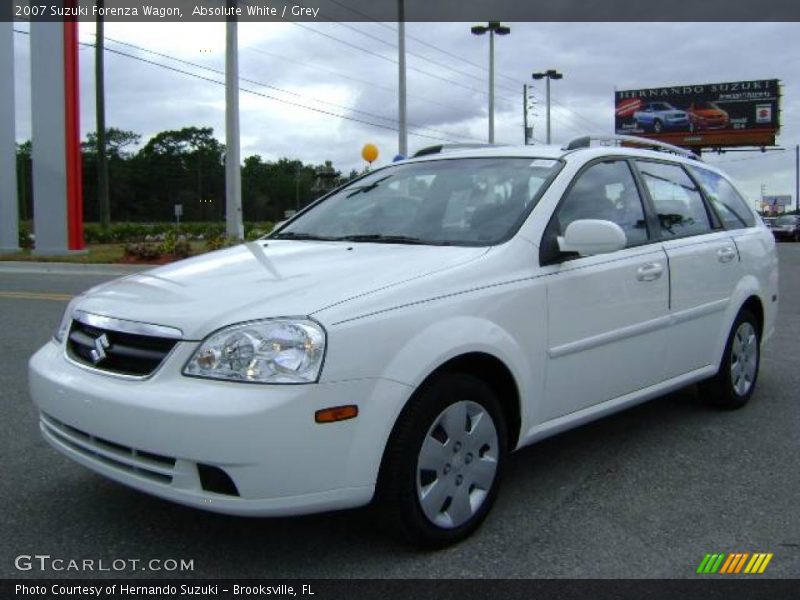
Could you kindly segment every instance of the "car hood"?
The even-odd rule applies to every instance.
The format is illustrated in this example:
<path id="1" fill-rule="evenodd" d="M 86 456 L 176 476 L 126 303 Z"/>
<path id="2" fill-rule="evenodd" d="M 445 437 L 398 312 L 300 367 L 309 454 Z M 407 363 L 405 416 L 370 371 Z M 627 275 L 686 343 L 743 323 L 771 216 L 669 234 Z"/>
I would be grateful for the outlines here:
<path id="1" fill-rule="evenodd" d="M 269 317 L 310 315 L 325 308 L 374 291 L 451 268 L 487 253 L 487 248 L 309 241 L 269 240 L 253 242 L 192 258 L 107 283 L 90 290 L 75 307 L 91 313 L 135 321 L 172 326 L 181 329 L 185 339 L 201 339 L 215 329 L 236 322 Z"/>

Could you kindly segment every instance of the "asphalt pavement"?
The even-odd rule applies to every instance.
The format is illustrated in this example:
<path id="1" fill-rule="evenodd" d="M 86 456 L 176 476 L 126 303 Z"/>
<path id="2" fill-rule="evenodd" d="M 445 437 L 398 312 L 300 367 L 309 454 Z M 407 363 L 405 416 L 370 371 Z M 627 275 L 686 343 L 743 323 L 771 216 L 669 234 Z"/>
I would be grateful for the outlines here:
<path id="1" fill-rule="evenodd" d="M 0 271 L 0 439 L 0 528 L 0 577 L 57 577 L 402 578 L 482 577 L 487 578 L 692 578 L 706 552 L 772 552 L 774 556 L 763 577 L 800 577 L 800 393 L 800 244 L 780 244 L 780 309 L 777 331 L 764 353 L 758 388 L 748 407 L 731 413 L 705 407 L 694 386 L 529 447 L 512 456 L 500 497 L 490 517 L 476 535 L 458 546 L 438 552 L 420 552 L 396 543 L 377 528 L 372 513 L 364 509 L 295 518 L 251 519 L 211 514 L 153 498 L 102 478 L 52 451 L 39 435 L 37 414 L 27 394 L 26 363 L 31 354 L 52 335 L 69 296 L 110 278 L 106 275 L 12 273 Z M 49 555 L 62 570 L 16 570 L 16 558 L 27 555 Z M 141 570 L 150 559 L 193 560 L 193 570 L 185 572 Z M 96 571 L 102 565 L 109 569 L 121 559 L 143 561 L 118 571 Z M 70 561 L 93 560 L 94 571 L 69 570 Z"/>

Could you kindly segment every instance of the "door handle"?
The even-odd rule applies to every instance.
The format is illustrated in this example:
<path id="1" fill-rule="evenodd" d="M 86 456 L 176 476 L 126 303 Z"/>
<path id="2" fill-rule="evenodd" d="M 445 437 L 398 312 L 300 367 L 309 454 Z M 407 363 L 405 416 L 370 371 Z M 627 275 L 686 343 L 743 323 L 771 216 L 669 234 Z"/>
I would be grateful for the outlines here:
<path id="1" fill-rule="evenodd" d="M 735 249 L 729 246 L 719 249 L 717 253 L 719 262 L 726 263 L 732 261 L 738 255 Z"/>
<path id="2" fill-rule="evenodd" d="M 645 282 L 649 281 L 653 281 L 661 277 L 663 270 L 661 263 L 647 263 L 647 264 L 640 266 L 637 270 L 636 274 L 637 280 Z"/>

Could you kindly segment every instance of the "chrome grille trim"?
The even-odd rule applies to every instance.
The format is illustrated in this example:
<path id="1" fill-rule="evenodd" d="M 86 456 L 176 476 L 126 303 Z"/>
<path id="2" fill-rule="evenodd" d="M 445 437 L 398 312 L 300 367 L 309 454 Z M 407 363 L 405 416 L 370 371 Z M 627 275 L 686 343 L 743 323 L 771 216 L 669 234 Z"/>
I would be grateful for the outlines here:
<path id="1" fill-rule="evenodd" d="M 79 315 L 75 313 L 64 344 L 66 358 L 73 364 L 97 373 L 133 380 L 142 380 L 153 376 L 166 361 L 179 344 L 179 340 L 174 337 L 161 337 L 111 329 L 98 328 L 94 325 L 89 325 L 87 321 L 100 322 L 86 317 L 86 312 Z"/>
<path id="2" fill-rule="evenodd" d="M 182 330 L 172 327 L 141 322 L 119 319 L 101 315 L 94 314 L 79 310 L 75 310 L 72 316 L 73 319 L 90 326 L 100 329 L 108 330 L 137 335 L 166 338 L 180 340 L 184 337 Z"/>

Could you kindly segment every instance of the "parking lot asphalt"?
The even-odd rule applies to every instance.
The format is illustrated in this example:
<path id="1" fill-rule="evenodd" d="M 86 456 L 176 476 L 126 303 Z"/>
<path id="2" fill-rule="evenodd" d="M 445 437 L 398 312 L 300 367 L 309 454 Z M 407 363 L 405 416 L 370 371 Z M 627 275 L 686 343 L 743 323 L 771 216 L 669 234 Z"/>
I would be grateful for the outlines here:
<path id="1" fill-rule="evenodd" d="M 370 510 L 355 510 L 296 518 L 248 519 L 206 513 L 153 498 L 102 478 L 56 453 L 40 438 L 36 412 L 27 394 L 26 363 L 31 354 L 52 335 L 66 303 L 65 298 L 104 280 L 103 276 L 5 273 L 0 270 L 0 436 L 2 440 L 0 490 L 0 577 L 29 577 L 434 578 L 482 577 L 487 578 L 692 578 L 705 553 L 713 552 L 774 552 L 764 577 L 800 577 L 800 367 L 800 244 L 780 244 L 780 311 L 776 333 L 765 349 L 757 391 L 747 408 L 729 413 L 705 407 L 694 386 L 542 442 L 512 455 L 499 500 L 485 524 L 472 538 L 455 547 L 434 553 L 415 551 L 397 543 L 380 531 Z M 116 559 L 192 559 L 193 571 L 175 572 L 125 569 L 103 572 L 16 570 L 15 557 L 38 554 L 66 560 L 102 560 L 107 567 Z"/>

